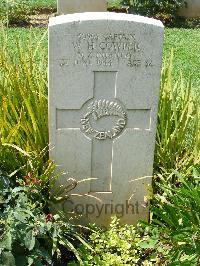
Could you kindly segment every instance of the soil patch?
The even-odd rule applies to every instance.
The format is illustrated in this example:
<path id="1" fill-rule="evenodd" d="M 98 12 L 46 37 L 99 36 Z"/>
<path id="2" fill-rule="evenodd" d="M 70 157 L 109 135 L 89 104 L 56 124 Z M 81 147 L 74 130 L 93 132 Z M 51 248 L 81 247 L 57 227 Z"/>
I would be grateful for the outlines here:
<path id="1" fill-rule="evenodd" d="M 47 27 L 49 20 L 49 19 L 52 15 L 53 14 L 44 13 L 43 14 L 39 14 L 31 15 L 30 18 L 30 25 L 28 26 L 37 27 Z"/>

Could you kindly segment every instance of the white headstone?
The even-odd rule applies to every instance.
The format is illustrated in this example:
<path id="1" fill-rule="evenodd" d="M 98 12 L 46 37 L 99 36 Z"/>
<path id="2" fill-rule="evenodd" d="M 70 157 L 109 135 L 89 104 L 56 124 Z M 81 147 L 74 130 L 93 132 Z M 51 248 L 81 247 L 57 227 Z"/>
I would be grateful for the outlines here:
<path id="1" fill-rule="evenodd" d="M 107 10 L 107 1 L 105 0 L 57 0 L 57 10 L 58 14 L 68 14 L 73 13 L 90 12 L 106 12 Z"/>
<path id="2" fill-rule="evenodd" d="M 79 181 L 90 178 L 95 178 L 80 183 L 72 193 L 80 196 L 72 196 L 62 206 L 65 211 L 70 210 L 83 215 L 82 219 L 84 223 L 91 222 L 106 226 L 109 224 L 111 216 L 117 214 L 122 223 L 135 223 L 140 219 L 148 220 L 149 212 L 147 201 L 148 190 L 151 184 L 152 178 L 156 129 L 157 111 L 158 104 L 163 40 L 163 26 L 161 22 L 153 19 L 126 14 L 106 13 L 85 13 L 50 18 L 49 33 L 49 118 L 50 131 L 51 157 L 66 173 L 60 181 L 65 187 L 67 179 L 72 177 Z"/>

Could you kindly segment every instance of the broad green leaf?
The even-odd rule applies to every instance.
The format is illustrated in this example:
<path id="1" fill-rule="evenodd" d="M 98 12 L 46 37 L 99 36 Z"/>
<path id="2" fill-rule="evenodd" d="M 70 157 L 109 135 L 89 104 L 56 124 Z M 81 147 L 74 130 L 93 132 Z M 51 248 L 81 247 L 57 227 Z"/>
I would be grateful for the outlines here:
<path id="1" fill-rule="evenodd" d="M 2 190 L 9 187 L 10 182 L 9 178 L 0 174 L 0 190 Z"/>
<path id="2" fill-rule="evenodd" d="M 0 265 L 1 266 L 13 266 L 17 265 L 15 263 L 15 259 L 12 253 L 8 252 L 3 252 L 1 257 L 2 261 L 2 265 Z"/>
<path id="3" fill-rule="evenodd" d="M 155 248 L 158 241 L 153 239 L 150 239 L 146 241 L 142 241 L 138 243 L 138 246 L 144 249 L 154 249 Z"/>
<path id="4" fill-rule="evenodd" d="M 34 247 L 35 245 L 35 238 L 33 234 L 33 231 L 32 230 L 30 231 L 26 234 L 25 241 L 25 245 L 28 249 L 29 250 L 31 251 Z"/>
<path id="5" fill-rule="evenodd" d="M 7 231 L 4 236 L 0 243 L 0 248 L 5 249 L 11 251 L 12 249 L 12 236 L 10 231 Z"/>

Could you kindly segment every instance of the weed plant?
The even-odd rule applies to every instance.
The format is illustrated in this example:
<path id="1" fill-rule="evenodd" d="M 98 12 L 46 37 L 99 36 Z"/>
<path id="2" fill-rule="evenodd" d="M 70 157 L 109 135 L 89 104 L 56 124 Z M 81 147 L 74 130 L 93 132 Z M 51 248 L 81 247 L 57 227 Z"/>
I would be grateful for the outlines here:
<path id="1" fill-rule="evenodd" d="M 167 60 L 163 65 L 161 83 L 160 99 L 158 115 L 158 120 L 156 144 L 155 161 L 154 169 L 160 172 L 165 171 L 163 172 L 170 171 L 173 169 L 180 170 L 185 173 L 189 172 L 195 166 L 199 166 L 200 162 L 200 101 L 198 93 L 194 90 L 192 90 L 191 81 L 185 82 L 181 74 L 179 79 L 175 84 L 173 83 L 172 70 L 173 55 L 167 64 Z"/>
<path id="2" fill-rule="evenodd" d="M 0 265 L 16 266 L 39 265 L 37 266 L 48 265 L 59 265 L 64 258 L 66 264 L 72 258 L 76 257 L 79 262 L 82 261 L 76 246 L 80 243 L 90 248 L 80 233 L 79 227 L 75 226 L 58 210 L 56 214 L 53 214 L 50 207 L 54 204 L 61 203 L 68 197 L 69 192 L 73 186 L 73 180 L 68 180 L 69 186 L 64 189 L 57 186 L 57 190 L 54 194 L 50 192 L 55 185 L 58 177 L 54 175 L 55 165 L 51 162 L 47 162 L 41 166 L 39 162 L 43 161 L 37 157 L 45 155 L 45 152 L 35 157 L 26 154 L 27 161 L 26 168 L 21 169 L 24 174 L 17 178 L 18 170 L 8 175 L 4 173 L 0 173 L 0 261 Z M 26 152 L 16 147 L 9 147 L 12 151 L 17 148 L 24 156 Z"/>
<path id="3" fill-rule="evenodd" d="M 81 257 L 83 261 L 83 265 L 142 265 L 166 265 L 175 266 L 179 265 L 188 266 L 198 266 L 200 263 L 200 173 L 198 169 L 193 168 L 192 174 L 188 177 L 176 171 L 171 172 L 170 175 L 175 175 L 177 180 L 176 184 L 169 184 L 168 180 L 164 176 L 160 177 L 159 183 L 156 184 L 160 192 L 155 194 L 151 206 L 151 210 L 153 218 L 150 224 L 143 222 L 139 222 L 135 227 L 131 225 L 120 225 L 119 220 L 115 217 L 112 221 L 108 230 L 104 231 L 101 229 L 93 226 L 89 239 L 90 249 L 83 245 L 79 249 Z M 75 261 L 68 264 L 72 266 L 80 265 Z"/>
<path id="4" fill-rule="evenodd" d="M 191 265 L 195 266 L 200 265 L 200 172 L 198 168 L 193 168 L 192 173 L 188 176 L 185 175 L 174 170 L 170 175 L 175 176 L 178 181 L 174 184 L 169 183 L 170 177 L 168 180 L 164 177 L 160 177 L 159 183 L 156 183 L 160 190 L 155 196 L 151 206 L 151 209 L 154 215 L 153 216 L 152 226 L 159 228 L 160 236 L 160 240 L 164 246 L 168 247 L 168 252 L 166 253 L 166 257 L 169 261 L 169 265 L 182 265 L 184 266 Z"/>
<path id="5" fill-rule="evenodd" d="M 110 226 L 106 231 L 99 228 L 93 225 L 91 226 L 92 232 L 89 237 L 89 242 L 92 249 L 88 249 L 86 246 L 82 245 L 79 249 L 82 259 L 84 266 L 89 265 L 100 265 L 104 266 L 121 265 L 135 265 L 140 266 L 167 265 L 163 249 L 162 244 L 159 240 L 159 233 L 156 227 L 151 229 L 147 226 L 143 227 L 143 225 L 138 223 L 137 228 L 132 225 L 120 225 L 119 221 L 120 220 L 113 216 Z M 70 266 L 78 266 L 79 264 L 74 261 L 68 264 Z"/>
<path id="6" fill-rule="evenodd" d="M 31 39 L 35 37 L 30 34 L 29 39 L 25 48 L 20 40 L 16 38 L 16 49 L 14 50 L 8 49 L 9 45 L 6 32 L 1 35 L 0 46 L 0 69 L 0 121 L 1 143 L 8 143 L 13 144 L 27 152 L 32 152 L 35 154 L 39 154 L 48 144 L 48 122 L 47 107 L 48 103 L 47 96 L 47 68 L 46 53 L 40 48 L 40 42 L 39 40 L 37 46 L 34 46 Z M 14 163 L 14 167 L 21 167 L 28 159 L 16 152 L 11 153 L 8 148 L 1 145 L 0 156 L 3 160 L 5 167 L 12 167 L 12 163 Z"/>

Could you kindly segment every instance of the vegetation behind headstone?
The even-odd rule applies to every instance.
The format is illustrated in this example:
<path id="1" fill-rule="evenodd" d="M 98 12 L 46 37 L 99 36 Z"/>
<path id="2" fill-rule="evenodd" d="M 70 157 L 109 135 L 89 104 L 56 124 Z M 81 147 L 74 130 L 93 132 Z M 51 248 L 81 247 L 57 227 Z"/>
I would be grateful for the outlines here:
<path id="1" fill-rule="evenodd" d="M 129 7 L 129 11 L 130 13 L 134 13 L 146 16 L 161 18 L 166 21 L 170 21 L 176 18 L 179 8 L 185 5 L 187 5 L 186 4 L 185 0 L 122 0 L 122 5 L 128 6 Z"/>
<path id="2" fill-rule="evenodd" d="M 28 16 L 30 13 L 30 6 L 28 2 L 29 1 L 21 0 L 2 0 L 0 4 L 0 21 L 1 21 L 6 24 L 18 24 L 26 22 L 24 21 L 28 22 Z"/>

